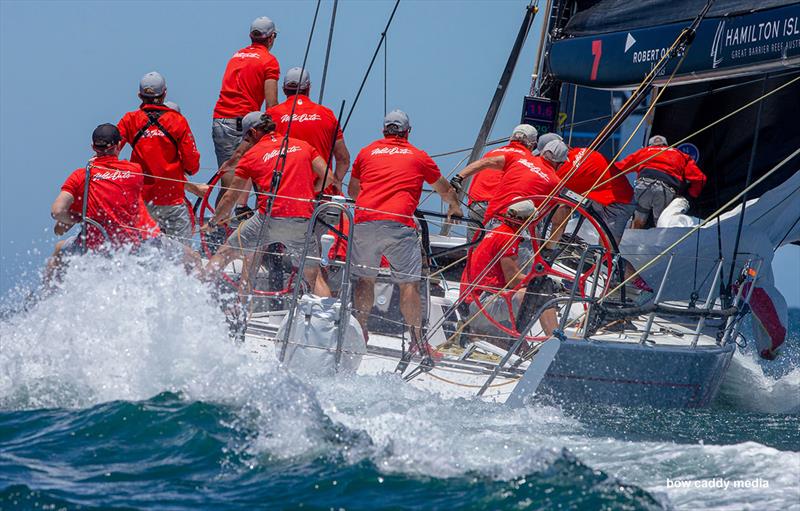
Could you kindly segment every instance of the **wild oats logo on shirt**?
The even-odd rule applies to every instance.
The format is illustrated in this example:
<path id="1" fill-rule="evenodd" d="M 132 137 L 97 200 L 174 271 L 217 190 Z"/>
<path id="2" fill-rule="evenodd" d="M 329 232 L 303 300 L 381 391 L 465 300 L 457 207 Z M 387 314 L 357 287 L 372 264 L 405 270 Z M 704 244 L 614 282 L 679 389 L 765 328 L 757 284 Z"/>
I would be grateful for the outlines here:
<path id="1" fill-rule="evenodd" d="M 266 162 L 276 157 L 280 154 L 280 149 L 276 149 L 263 155 L 262 161 Z M 287 148 L 286 154 L 300 151 L 303 149 L 299 146 L 291 146 Z"/>
<path id="2" fill-rule="evenodd" d="M 322 120 L 320 114 L 307 114 L 295 114 L 291 117 L 293 122 L 297 122 L 316 121 Z M 284 123 L 288 123 L 291 115 L 287 114 L 282 115 L 280 120 Z"/>
<path id="3" fill-rule="evenodd" d="M 92 181 L 106 180 L 110 180 L 114 181 L 122 179 L 127 179 L 132 177 L 132 173 L 127 170 L 123 171 L 117 170 L 109 170 L 104 172 L 92 175 Z"/>
<path id="4" fill-rule="evenodd" d="M 502 147 L 504 148 L 499 148 L 494 150 L 494 152 L 511 152 L 520 154 L 524 154 L 527 152 L 517 148 L 506 147 Z"/>
<path id="5" fill-rule="evenodd" d="M 255 52 L 238 52 L 233 55 L 233 58 L 242 58 L 240 59 L 249 58 L 254 58 L 259 59 L 261 58 L 260 54 L 259 54 Z"/>
<path id="6" fill-rule="evenodd" d="M 528 168 L 534 173 L 541 177 L 547 181 L 549 181 L 549 177 L 537 166 L 532 162 L 525 159 L 519 159 L 518 162 Z"/>
<path id="7" fill-rule="evenodd" d="M 372 150 L 370 154 L 373 155 L 383 155 L 406 154 L 412 154 L 411 150 L 406 148 L 388 147 L 381 147 Z"/>

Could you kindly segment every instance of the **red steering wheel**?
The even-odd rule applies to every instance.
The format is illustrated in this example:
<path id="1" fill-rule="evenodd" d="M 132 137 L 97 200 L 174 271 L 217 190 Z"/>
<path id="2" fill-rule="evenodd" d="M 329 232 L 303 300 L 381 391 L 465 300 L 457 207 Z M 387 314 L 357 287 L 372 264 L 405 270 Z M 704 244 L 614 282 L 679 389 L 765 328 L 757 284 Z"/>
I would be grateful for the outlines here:
<path id="1" fill-rule="evenodd" d="M 480 299 L 485 290 L 475 287 L 468 294 L 485 318 L 495 327 L 513 337 L 517 337 L 521 335 L 517 328 L 511 299 L 514 293 L 528 285 L 533 278 L 545 276 L 552 277 L 569 281 L 578 286 L 579 295 L 585 298 L 597 265 L 601 264 L 595 296 L 602 296 L 609 290 L 613 268 L 613 244 L 612 239 L 606 228 L 591 214 L 575 201 L 562 197 L 549 197 L 537 195 L 516 199 L 497 211 L 504 211 L 513 204 L 525 200 L 531 200 L 539 207 L 534 217 L 526 229 L 529 235 L 530 249 L 533 254 L 530 269 L 523 280 L 515 286 L 499 293 L 496 299 L 503 300 L 508 308 L 511 327 L 501 324 L 484 306 Z M 582 229 L 587 229 L 590 234 L 594 233 L 597 237 L 596 244 L 605 249 L 598 263 L 584 264 L 583 271 L 577 275 L 578 261 L 582 252 L 581 244 L 585 242 L 578 236 Z M 565 226 L 572 222 L 572 229 L 566 227 L 557 244 L 558 248 L 546 257 L 542 253 L 542 246 L 560 226 L 554 226 L 553 218 L 559 206 L 573 210 L 572 220 L 564 221 Z M 527 341 L 543 341 L 549 337 L 543 336 L 526 336 Z M 501 214 L 495 214 L 492 219 L 500 218 Z M 468 257 L 473 253 L 471 247 Z"/>
<path id="2" fill-rule="evenodd" d="M 211 196 L 217 184 L 220 183 L 223 173 L 218 172 L 208 183 L 208 188 L 201 201 L 198 211 L 197 217 L 202 226 L 206 218 L 213 216 L 215 209 L 211 204 Z M 276 296 L 287 295 L 291 293 L 293 289 L 293 284 L 297 271 L 294 267 L 284 288 L 277 291 L 267 291 L 254 288 L 252 294 L 263 296 Z M 207 258 L 211 258 L 213 254 L 207 234 L 204 230 L 200 229 L 200 243 L 202 254 Z M 231 286 L 237 290 L 241 290 L 239 280 L 232 278 L 228 273 L 223 271 L 222 278 Z M 235 231 L 226 224 L 224 226 L 226 239 Z"/>

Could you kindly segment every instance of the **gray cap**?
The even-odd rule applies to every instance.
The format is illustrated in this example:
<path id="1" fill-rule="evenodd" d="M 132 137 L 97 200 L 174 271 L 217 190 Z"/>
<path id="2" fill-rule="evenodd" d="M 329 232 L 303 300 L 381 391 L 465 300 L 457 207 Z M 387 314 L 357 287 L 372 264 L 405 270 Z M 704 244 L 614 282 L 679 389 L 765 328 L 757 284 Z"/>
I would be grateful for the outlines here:
<path id="1" fill-rule="evenodd" d="M 518 140 L 532 148 L 537 143 L 538 131 L 532 126 L 527 124 L 520 124 L 513 129 L 510 140 Z"/>
<path id="2" fill-rule="evenodd" d="M 400 110 L 393 110 L 384 117 L 383 127 L 386 128 L 390 126 L 395 126 L 398 132 L 403 132 L 410 130 L 410 121 L 408 115 L 404 112 Z"/>
<path id="3" fill-rule="evenodd" d="M 308 89 L 311 83 L 308 71 L 299 67 L 293 67 L 286 72 L 284 76 L 283 85 L 284 88 L 303 90 L 304 89 Z"/>
<path id="4" fill-rule="evenodd" d="M 139 85 L 139 93 L 141 96 L 150 98 L 159 97 L 165 94 L 167 89 L 164 77 L 159 73 L 154 71 L 146 74 L 141 78 Z"/>
<path id="5" fill-rule="evenodd" d="M 268 37 L 277 32 L 274 22 L 269 18 L 264 16 L 255 19 L 251 24 L 250 29 L 250 33 L 252 36 L 255 32 L 256 37 Z"/>
<path id="6" fill-rule="evenodd" d="M 564 140 L 561 136 L 556 133 L 546 133 L 539 137 L 537 144 L 537 148 L 540 154 L 542 152 L 546 144 L 551 141 L 556 140 Z"/>
<path id="7" fill-rule="evenodd" d="M 242 120 L 242 135 L 246 134 L 253 128 L 261 127 L 270 119 L 269 115 L 263 112 L 259 111 L 254 111 L 245 115 Z"/>
<path id="8" fill-rule="evenodd" d="M 513 204 L 507 208 L 507 215 L 514 216 L 518 218 L 526 219 L 532 216 L 536 211 L 536 207 L 534 203 L 530 200 L 523 200 Z"/>
<path id="9" fill-rule="evenodd" d="M 654 135 L 649 139 L 648 144 L 648 145 L 653 146 L 667 146 L 669 145 L 667 140 L 664 136 L 660 135 Z"/>
<path id="10" fill-rule="evenodd" d="M 564 163 L 568 158 L 568 146 L 561 140 L 552 140 L 546 144 L 541 152 L 542 158 L 550 162 L 557 163 Z"/>
<path id="11" fill-rule="evenodd" d="M 181 112 L 180 106 L 176 103 L 172 101 L 165 101 L 163 105 L 179 113 Z"/>

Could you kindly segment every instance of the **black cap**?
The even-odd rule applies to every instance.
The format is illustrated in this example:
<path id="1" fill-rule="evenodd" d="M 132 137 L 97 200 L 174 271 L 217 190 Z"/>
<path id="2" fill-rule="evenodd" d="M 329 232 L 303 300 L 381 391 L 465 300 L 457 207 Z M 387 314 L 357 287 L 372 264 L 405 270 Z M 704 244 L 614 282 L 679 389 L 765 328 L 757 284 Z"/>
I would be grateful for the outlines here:
<path id="1" fill-rule="evenodd" d="M 94 146 L 102 148 L 103 147 L 108 147 L 116 144 L 121 141 L 121 136 L 117 127 L 114 124 L 106 123 L 98 126 L 95 129 L 92 134 L 92 142 Z"/>

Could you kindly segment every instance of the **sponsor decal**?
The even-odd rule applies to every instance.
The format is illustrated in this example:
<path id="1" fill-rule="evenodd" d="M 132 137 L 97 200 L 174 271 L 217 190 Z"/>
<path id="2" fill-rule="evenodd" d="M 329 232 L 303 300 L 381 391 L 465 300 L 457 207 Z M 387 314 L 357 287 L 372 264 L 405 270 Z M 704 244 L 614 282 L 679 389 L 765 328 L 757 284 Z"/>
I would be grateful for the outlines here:
<path id="1" fill-rule="evenodd" d="M 536 174 L 547 181 L 549 181 L 548 175 L 542 171 L 540 167 L 536 166 L 534 163 L 522 158 L 518 160 L 518 162 L 528 168 L 532 172 Z"/>
<path id="2" fill-rule="evenodd" d="M 142 136 L 142 138 L 165 137 L 165 134 L 159 129 L 155 127 L 151 127 L 146 130 Z"/>
<path id="3" fill-rule="evenodd" d="M 262 158 L 262 162 L 266 162 L 276 157 L 280 154 L 280 149 L 275 149 L 271 151 L 264 154 Z M 287 154 L 296 152 L 301 151 L 302 148 L 299 146 L 291 146 L 287 148 L 286 153 Z"/>
<path id="4" fill-rule="evenodd" d="M 292 121 L 296 122 L 317 121 L 322 120 L 320 114 L 307 114 L 295 114 L 291 116 Z M 288 123 L 290 119 L 290 114 L 283 114 L 280 119 L 282 123 Z"/>
<path id="5" fill-rule="evenodd" d="M 407 148 L 387 147 L 381 147 L 372 150 L 370 154 L 373 155 L 383 155 L 406 154 L 412 154 L 411 150 Z"/>
<path id="6" fill-rule="evenodd" d="M 624 53 L 627 53 L 630 48 L 636 43 L 636 39 L 629 33 L 627 33 L 626 41 L 625 44 Z"/>
<path id="7" fill-rule="evenodd" d="M 507 147 L 503 147 L 494 150 L 491 152 L 511 152 L 520 154 L 524 154 L 527 152 L 517 148 Z"/>
<path id="8" fill-rule="evenodd" d="M 700 158 L 700 152 L 697 146 L 691 143 L 686 142 L 679 145 L 677 147 L 678 150 L 690 156 L 695 162 L 699 162 Z"/>
<path id="9" fill-rule="evenodd" d="M 91 176 L 92 181 L 109 180 L 114 181 L 124 179 L 128 179 L 132 177 L 132 173 L 127 170 L 115 170 L 111 171 L 109 170 L 104 172 L 98 173 Z"/>
<path id="10" fill-rule="evenodd" d="M 721 47 L 726 23 L 724 19 L 718 24 L 712 46 L 710 55 L 712 59 L 712 68 L 715 70 L 724 59 L 720 54 Z"/>

